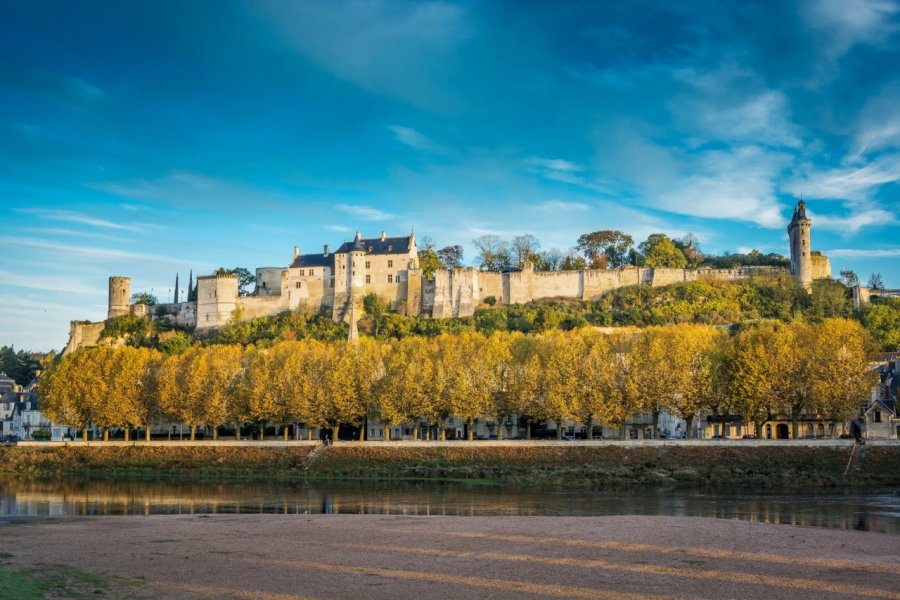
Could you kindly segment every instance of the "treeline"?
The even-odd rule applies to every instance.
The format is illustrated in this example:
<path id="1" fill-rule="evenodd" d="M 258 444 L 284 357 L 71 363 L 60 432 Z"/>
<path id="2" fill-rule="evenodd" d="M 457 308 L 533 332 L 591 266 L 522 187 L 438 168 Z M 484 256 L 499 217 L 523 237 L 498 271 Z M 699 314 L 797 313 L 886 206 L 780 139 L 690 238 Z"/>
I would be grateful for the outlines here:
<path id="1" fill-rule="evenodd" d="M 728 325 L 772 319 L 788 322 L 799 320 L 814 323 L 826 318 L 843 317 L 858 319 L 875 339 L 878 348 L 889 352 L 900 348 L 900 298 L 877 300 L 858 311 L 854 309 L 847 288 L 835 281 L 823 280 L 814 282 L 812 293 L 808 294 L 786 273 L 771 274 L 735 281 L 702 280 L 660 287 L 634 286 L 613 290 L 595 301 L 565 299 L 545 300 L 510 306 L 482 305 L 472 317 L 456 319 L 436 319 L 405 316 L 391 311 L 376 297 L 367 297 L 359 326 L 361 334 L 381 340 L 400 339 L 411 336 L 432 337 L 443 334 L 511 332 L 539 333 L 557 330 L 567 331 L 588 326 L 648 326 L 683 323 Z M 263 346 L 282 341 L 310 339 L 337 341 L 348 339 L 347 323 L 337 323 L 322 315 L 310 315 L 298 310 L 231 324 L 198 338 L 205 344 L 219 343 Z M 108 321 L 102 335 L 108 339 L 123 339 L 132 346 L 154 348 L 168 354 L 182 353 L 196 341 L 190 332 L 172 329 L 144 317 L 126 316 Z"/>
<path id="2" fill-rule="evenodd" d="M 504 332 L 486 336 L 476 332 L 430 337 L 412 337 L 384 342 L 364 337 L 358 342 L 281 341 L 266 347 L 230 345 L 195 346 L 169 357 L 152 349 L 127 347 L 89 347 L 66 356 L 39 381 L 40 408 L 55 422 L 78 428 L 146 428 L 155 423 L 180 422 L 190 426 L 192 440 L 197 427 L 217 428 L 252 422 L 287 427 L 301 422 L 310 428 L 331 428 L 335 439 L 340 423 L 361 427 L 368 417 L 383 421 L 388 439 L 390 425 L 429 423 L 442 431 L 451 414 L 469 424 L 469 436 L 476 419 L 495 423 L 515 415 L 531 423 L 575 421 L 590 428 L 597 422 L 622 430 L 625 421 L 638 413 L 651 413 L 655 432 L 658 415 L 664 410 L 687 420 L 689 433 L 694 419 L 702 413 L 733 414 L 758 425 L 776 415 L 793 417 L 795 438 L 800 413 L 815 413 L 835 423 L 847 419 L 867 397 L 876 380 L 866 361 L 871 339 L 858 323 L 844 319 L 826 319 L 818 325 L 766 323 L 729 334 L 719 328 L 688 323 L 606 334 L 591 329 L 533 335 Z"/>
<path id="3" fill-rule="evenodd" d="M 21 350 L 16 351 L 13 346 L 1 346 L 0 351 L 0 373 L 4 373 L 13 379 L 19 385 L 25 386 L 33 380 L 36 373 L 44 368 L 42 364 L 50 364 L 55 357 L 55 353 L 29 352 Z"/>

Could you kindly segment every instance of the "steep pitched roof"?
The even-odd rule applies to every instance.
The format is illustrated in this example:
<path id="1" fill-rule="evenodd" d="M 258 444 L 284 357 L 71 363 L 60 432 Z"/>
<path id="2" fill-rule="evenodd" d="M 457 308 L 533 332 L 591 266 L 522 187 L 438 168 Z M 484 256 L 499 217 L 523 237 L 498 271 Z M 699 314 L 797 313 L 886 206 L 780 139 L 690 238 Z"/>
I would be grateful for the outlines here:
<path id="1" fill-rule="evenodd" d="M 365 252 L 372 255 L 387 254 L 405 254 L 409 251 L 412 236 L 405 236 L 401 237 L 369 238 L 358 238 L 350 242 L 346 242 L 340 246 L 336 253 L 348 253 L 354 251 L 358 251 Z"/>
<path id="2" fill-rule="evenodd" d="M 298 255 L 292 262 L 290 266 L 292 268 L 327 267 L 333 270 L 334 262 L 334 253 L 326 254 L 314 254 Z"/>

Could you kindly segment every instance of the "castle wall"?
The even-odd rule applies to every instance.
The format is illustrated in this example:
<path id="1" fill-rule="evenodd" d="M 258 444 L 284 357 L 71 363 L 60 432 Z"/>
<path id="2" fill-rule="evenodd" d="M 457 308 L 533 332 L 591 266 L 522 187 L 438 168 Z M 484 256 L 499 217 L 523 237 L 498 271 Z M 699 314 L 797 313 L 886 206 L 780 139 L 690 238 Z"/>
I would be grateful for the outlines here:
<path id="1" fill-rule="evenodd" d="M 502 274 L 490 272 L 477 272 L 476 277 L 478 288 L 478 300 L 482 301 L 489 296 L 493 296 L 497 301 L 502 303 L 504 298 L 504 278 Z"/>
<path id="2" fill-rule="evenodd" d="M 651 286 L 658 287 L 685 282 L 687 278 L 686 274 L 687 270 L 680 268 L 655 268 L 651 270 Z"/>
<path id="3" fill-rule="evenodd" d="M 423 276 L 421 272 L 418 268 L 414 268 L 407 271 L 405 307 L 405 314 L 408 316 L 418 316 L 422 310 L 423 286 Z"/>
<path id="4" fill-rule="evenodd" d="M 557 297 L 580 298 L 583 292 L 582 279 L 582 275 L 580 271 L 550 271 L 548 272 L 534 272 L 532 276 L 532 292 L 535 297 L 542 297 L 546 298 Z"/>
<path id="5" fill-rule="evenodd" d="M 331 306 L 331 298 L 332 294 L 330 269 L 322 267 L 310 267 L 306 268 L 289 268 L 281 270 L 281 293 L 284 309 L 293 309 L 303 306 L 315 312 L 320 312 Z"/>
<path id="6" fill-rule="evenodd" d="M 813 252 L 811 256 L 811 273 L 812 279 L 831 279 L 831 268 L 829 259 L 825 256 L 818 252 Z"/>
<path id="7" fill-rule="evenodd" d="M 246 296 L 237 298 L 235 305 L 237 312 L 240 321 L 247 321 L 255 318 L 273 315 L 288 309 L 283 297 L 277 296 Z"/>
<path id="8" fill-rule="evenodd" d="M 105 322 L 100 322 L 96 323 L 73 321 L 70 324 L 70 333 L 68 343 L 63 351 L 63 355 L 73 352 L 81 348 L 95 346 L 99 344 L 100 336 L 105 326 Z"/>
<path id="9" fill-rule="evenodd" d="M 593 300 L 610 290 L 625 286 L 643 284 L 650 285 L 652 281 L 652 270 L 646 269 L 626 268 L 626 269 L 610 271 L 595 269 L 581 271 L 583 282 L 582 300 Z"/>

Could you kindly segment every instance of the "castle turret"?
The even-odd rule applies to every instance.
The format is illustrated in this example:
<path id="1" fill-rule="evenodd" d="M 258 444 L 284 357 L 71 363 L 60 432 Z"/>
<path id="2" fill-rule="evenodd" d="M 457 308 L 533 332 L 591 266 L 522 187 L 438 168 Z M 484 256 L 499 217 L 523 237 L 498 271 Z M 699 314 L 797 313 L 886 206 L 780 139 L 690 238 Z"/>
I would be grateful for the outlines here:
<path id="1" fill-rule="evenodd" d="M 197 329 L 220 327 L 229 323 L 233 316 L 238 296 L 238 277 L 224 271 L 210 276 L 197 276 Z"/>
<path id="2" fill-rule="evenodd" d="M 787 228 L 790 242 L 791 272 L 795 278 L 807 291 L 811 291 L 813 276 L 811 249 L 811 220 L 807 218 L 805 202 L 801 199 L 795 209 L 791 220 Z"/>
<path id="3" fill-rule="evenodd" d="M 130 277 L 122 277 L 114 276 L 109 278 L 108 307 L 108 318 L 111 319 L 116 317 L 125 316 L 130 313 Z"/>

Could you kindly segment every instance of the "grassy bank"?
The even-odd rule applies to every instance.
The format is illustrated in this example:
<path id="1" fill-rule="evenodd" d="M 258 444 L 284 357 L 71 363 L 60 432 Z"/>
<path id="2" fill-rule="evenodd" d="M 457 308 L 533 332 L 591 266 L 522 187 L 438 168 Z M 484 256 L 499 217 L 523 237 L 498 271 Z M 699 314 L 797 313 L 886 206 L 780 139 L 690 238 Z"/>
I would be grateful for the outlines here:
<path id="1" fill-rule="evenodd" d="M 256 447 L 248 446 L 193 447 L 165 446 L 18 447 L 0 448 L 0 472 L 39 478 L 74 476 L 111 479 L 148 479 L 171 478 L 213 480 L 269 480 L 273 479 L 458 480 L 585 488 L 637 485 L 670 485 L 808 487 L 855 485 L 900 485 L 900 446 L 864 446 L 848 476 L 844 475 L 852 446 L 798 446 L 688 445 L 516 446 L 372 446 L 349 443 L 333 445 L 310 461 L 311 446 Z"/>
<path id="2" fill-rule="evenodd" d="M 196 447 L 161 446 L 109 446 L 95 445 L 90 447 L 62 446 L 45 448 L 37 447 L 14 447 L 0 448 L 0 473 L 41 478 L 52 478 L 73 475 L 90 478 L 139 480 L 164 478 L 242 480 L 281 479 L 300 479 L 306 477 L 305 462 L 313 448 L 309 446 L 261 447 L 244 446 Z"/>

